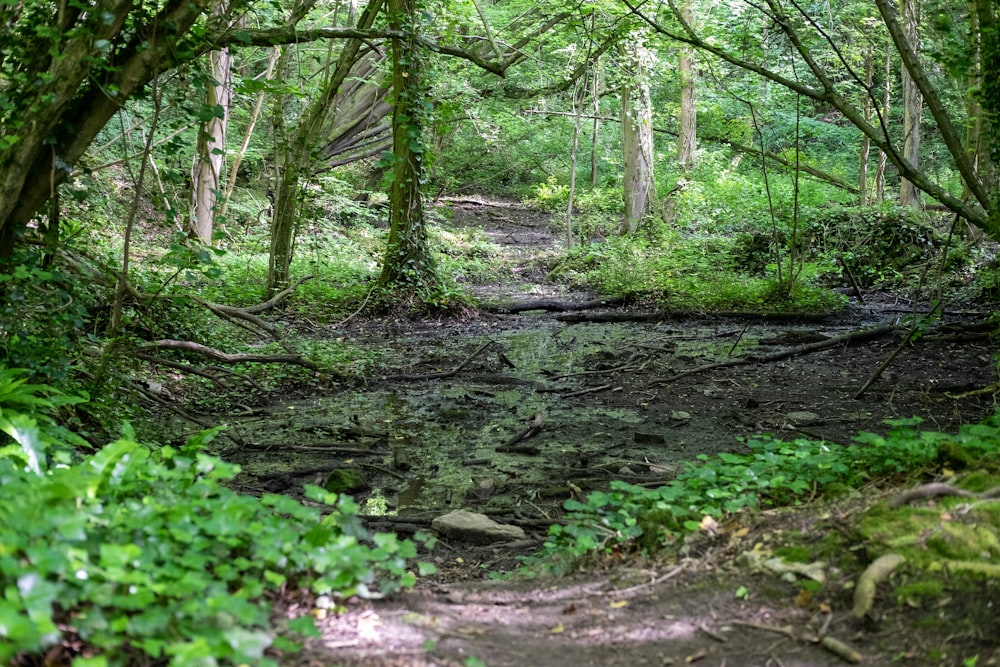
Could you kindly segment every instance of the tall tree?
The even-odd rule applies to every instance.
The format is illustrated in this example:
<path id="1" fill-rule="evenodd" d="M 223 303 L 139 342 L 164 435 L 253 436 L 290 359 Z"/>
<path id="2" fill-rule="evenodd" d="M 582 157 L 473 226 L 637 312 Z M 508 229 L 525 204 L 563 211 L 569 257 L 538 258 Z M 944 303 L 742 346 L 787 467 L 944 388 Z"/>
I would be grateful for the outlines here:
<path id="1" fill-rule="evenodd" d="M 113 115 L 156 74 L 181 59 L 191 57 L 193 45 L 184 41 L 190 30 L 212 0 L 169 0 L 149 7 L 126 0 L 95 0 L 91 3 L 58 3 L 54 19 L 51 3 L 31 0 L 18 4 L 3 3 L 4 20 L 0 22 L 0 41 L 5 55 L 0 62 L 0 224 L 0 259 L 9 257 L 28 222 L 38 212 Z"/>
<path id="2" fill-rule="evenodd" d="M 672 25 L 661 23 L 649 17 L 631 0 L 622 0 L 638 15 L 659 32 L 716 56 L 730 65 L 759 75 L 836 112 L 871 140 L 872 145 L 884 152 L 903 178 L 973 224 L 983 227 L 992 238 L 1000 240 L 1000 216 L 993 215 L 996 205 L 969 159 L 964 140 L 945 108 L 940 90 L 931 82 L 921 58 L 913 52 L 898 19 L 898 12 L 890 0 L 874 0 L 896 55 L 913 80 L 928 111 L 932 116 L 955 170 L 972 193 L 974 201 L 966 201 L 951 191 L 931 173 L 912 164 L 904 155 L 897 138 L 883 116 L 878 124 L 867 122 L 862 111 L 852 99 L 857 100 L 856 90 L 864 86 L 863 80 L 831 35 L 807 7 L 794 2 L 787 5 L 779 0 L 764 0 L 760 4 L 751 2 L 740 6 L 744 9 L 762 12 L 766 20 L 778 29 L 786 47 L 796 58 L 797 66 L 808 70 L 808 78 L 788 71 L 786 56 L 776 65 L 763 64 L 753 55 L 748 56 L 741 46 L 707 38 L 686 21 L 675 5 L 671 5 Z"/>
<path id="3" fill-rule="evenodd" d="M 318 146 L 323 142 L 323 130 L 337 112 L 334 102 L 340 89 L 358 62 L 363 43 L 361 38 L 351 37 L 345 39 L 334 68 L 323 84 L 319 93 L 295 120 L 291 129 L 284 126 L 291 121 L 286 106 L 287 98 L 276 102 L 281 107 L 276 110 L 276 131 L 278 135 L 275 203 L 273 207 L 267 288 L 269 292 L 287 287 L 293 254 L 296 217 L 299 203 L 302 177 L 313 169 L 319 154 Z M 357 30 L 370 30 L 383 5 L 382 0 L 371 0 L 358 18 Z M 288 68 L 279 61 L 279 72 Z"/>
<path id="4" fill-rule="evenodd" d="M 908 69 L 905 65 L 902 69 L 903 123 L 903 158 L 915 169 L 919 168 L 921 136 L 921 123 L 923 100 L 919 87 Z M 902 23 L 902 29 L 906 44 L 915 58 L 920 56 L 920 41 L 918 29 L 919 21 L 919 0 L 900 0 L 900 12 Z M 904 176 L 900 182 L 899 200 L 900 206 L 918 206 L 920 202 L 920 193 L 916 185 Z"/>
<path id="5" fill-rule="evenodd" d="M 205 244 L 212 244 L 219 195 L 225 191 L 223 182 L 226 153 L 226 146 L 232 97 L 232 72 L 233 58 L 227 46 L 208 53 L 208 77 L 206 83 L 206 113 L 208 117 L 200 129 L 196 145 L 195 162 L 192 173 L 192 195 L 191 228 L 193 235 Z M 222 16 L 225 12 L 225 4 L 219 3 L 213 11 L 214 16 Z"/>
<path id="6" fill-rule="evenodd" d="M 624 189 L 624 216 L 619 230 L 621 234 L 631 234 L 636 232 L 643 217 L 657 207 L 653 162 L 653 139 L 652 106 L 650 90 L 650 67 L 652 56 L 645 43 L 642 31 L 635 29 L 619 50 L 623 65 L 624 79 L 621 88 L 621 120 L 623 141 Z"/>
<path id="7" fill-rule="evenodd" d="M 678 70 L 681 90 L 679 116 L 678 150 L 677 154 L 679 167 L 683 171 L 687 171 L 695 166 L 697 143 L 697 129 L 696 90 L 694 66 L 694 51 L 689 45 L 681 44 L 678 61 Z M 694 24 L 694 17 L 691 0 L 684 0 L 680 5 L 680 13 L 689 24 Z"/>
<path id="8" fill-rule="evenodd" d="M 423 54 L 418 41 L 417 0 L 388 0 L 390 28 L 402 35 L 391 40 L 393 114 L 392 119 L 393 153 L 392 178 L 390 189 L 390 232 L 379 281 L 379 286 L 423 290 L 436 288 L 440 280 L 428 241 L 421 189 L 424 168 L 426 115 L 430 105 L 423 77 Z"/>

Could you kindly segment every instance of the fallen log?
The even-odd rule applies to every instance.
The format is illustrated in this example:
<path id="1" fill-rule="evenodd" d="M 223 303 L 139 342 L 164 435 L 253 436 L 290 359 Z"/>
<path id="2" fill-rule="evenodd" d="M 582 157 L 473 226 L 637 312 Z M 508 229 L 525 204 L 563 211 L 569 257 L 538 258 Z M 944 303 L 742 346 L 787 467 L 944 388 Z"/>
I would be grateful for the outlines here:
<path id="1" fill-rule="evenodd" d="M 496 304 L 483 304 L 482 309 L 488 312 L 504 314 L 514 314 L 531 311 L 540 310 L 556 312 L 581 311 L 607 307 L 615 307 L 624 305 L 626 301 L 624 297 L 609 297 L 578 303 L 546 299 L 518 302 L 506 305 Z"/>
<path id="2" fill-rule="evenodd" d="M 811 343 L 764 355 L 753 355 L 702 365 L 660 380 L 650 383 L 650 386 L 659 386 L 667 384 L 688 376 L 716 369 L 756 363 L 767 363 L 852 343 L 871 340 L 891 334 L 901 329 L 897 325 L 888 324 L 869 328 L 857 330 L 821 341 Z"/>

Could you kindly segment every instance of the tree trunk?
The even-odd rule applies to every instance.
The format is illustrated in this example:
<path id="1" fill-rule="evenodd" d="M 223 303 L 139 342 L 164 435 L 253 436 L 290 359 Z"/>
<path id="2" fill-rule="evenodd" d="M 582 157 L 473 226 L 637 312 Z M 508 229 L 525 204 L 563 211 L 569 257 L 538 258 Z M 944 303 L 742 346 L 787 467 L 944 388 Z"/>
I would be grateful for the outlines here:
<path id="1" fill-rule="evenodd" d="M 859 175 L 858 179 L 859 199 L 859 206 L 864 207 L 868 205 L 868 171 L 871 148 L 871 141 L 869 137 L 863 134 L 861 148 L 859 154 Z M 872 88 L 873 82 L 873 48 L 870 44 L 865 47 L 864 56 L 865 78 L 865 90 L 863 94 L 863 105 L 862 109 L 865 122 L 871 123 L 873 114 Z"/>
<path id="2" fill-rule="evenodd" d="M 271 239 L 267 288 L 269 293 L 282 289 L 288 284 L 290 267 L 293 256 L 296 221 L 300 196 L 300 178 L 309 170 L 318 152 L 317 148 L 325 125 L 330 115 L 337 112 L 334 100 L 358 59 L 362 41 L 356 37 L 345 40 L 334 69 L 319 95 L 295 121 L 294 131 L 289 134 L 286 126 L 289 114 L 285 106 L 288 96 L 281 95 L 275 105 L 274 117 L 277 152 L 276 164 L 277 180 L 271 230 Z M 371 0 L 359 17 L 358 29 L 370 29 L 382 5 L 382 0 Z M 278 67 L 278 79 L 288 79 L 287 54 L 282 54 Z"/>
<path id="3" fill-rule="evenodd" d="M 679 63 L 679 77 L 681 89 L 679 119 L 678 152 L 678 166 L 683 171 L 688 171 L 695 166 L 697 143 L 697 135 L 696 92 L 694 66 L 694 53 L 692 47 L 682 44 L 680 48 Z M 682 15 L 688 24 L 693 24 L 694 15 L 689 1 L 685 1 L 681 6 Z"/>
<path id="4" fill-rule="evenodd" d="M 880 203 L 885 202 L 885 175 L 888 159 L 888 154 L 884 149 L 880 148 L 873 186 L 873 201 Z M 890 109 L 892 88 L 892 69 L 891 46 L 887 46 L 885 57 L 885 64 L 883 94 L 881 108 L 882 118 L 887 120 Z"/>
<path id="5" fill-rule="evenodd" d="M 222 182 L 226 153 L 226 142 L 232 97 L 232 56 L 228 48 L 209 52 L 209 80 L 207 85 L 206 106 L 213 109 L 213 115 L 202 127 L 199 132 L 192 178 L 192 192 L 191 231 L 198 240 L 206 244 L 212 244 L 218 195 L 225 191 Z M 222 14 L 226 7 L 219 5 L 215 14 Z"/>
<path id="6" fill-rule="evenodd" d="M 266 288 L 269 295 L 288 286 L 290 265 L 292 257 L 295 215 L 297 210 L 298 186 L 303 156 L 299 154 L 288 132 L 288 94 L 278 94 L 275 99 L 272 110 L 272 122 L 275 151 L 275 168 L 276 178 L 271 222 L 268 275 Z M 291 46 L 282 47 L 276 70 L 278 80 L 287 80 L 290 74 Z"/>
<path id="7" fill-rule="evenodd" d="M 988 191 L 997 192 L 997 172 L 992 153 L 994 149 L 993 126 L 981 103 L 982 96 L 986 82 L 984 78 L 984 42 L 996 29 L 994 16 L 989 0 L 972 0 L 969 5 L 970 25 L 970 34 L 972 38 L 972 60 L 968 72 L 968 82 L 966 96 L 967 127 L 966 145 L 973 167 Z M 966 182 L 963 192 L 963 199 L 975 196 Z M 986 30 L 982 29 L 985 21 Z"/>
<path id="8" fill-rule="evenodd" d="M 0 260 L 10 256 L 23 229 L 49 198 L 55 186 L 64 181 L 76 163 L 110 119 L 130 97 L 160 71 L 174 62 L 174 47 L 203 12 L 210 0 L 170 0 L 156 15 L 140 14 L 131 2 L 119 0 L 99 0 L 78 13 L 77 21 L 63 30 L 64 40 L 38 48 L 36 61 L 22 64 L 21 71 L 38 75 L 24 77 L 25 87 L 13 82 L 8 101 L 16 107 L 3 112 L 31 122 L 5 125 L 0 133 L 3 148 L 0 152 Z M 108 43 L 107 56 L 97 56 L 94 44 Z M 34 30 L 35 25 L 7 25 L 4 30 Z M 145 39 L 131 38 L 135 35 L 148 35 Z"/>
<path id="9" fill-rule="evenodd" d="M 393 153 L 393 175 L 390 191 L 390 233 L 379 282 L 380 287 L 416 290 L 435 290 L 440 282 L 428 242 L 421 191 L 425 145 L 424 141 L 423 108 L 427 92 L 422 80 L 420 47 L 415 38 L 416 0 L 388 0 L 390 27 L 408 35 L 405 39 L 395 38 L 391 40 L 393 77 L 392 86 L 394 103 L 392 118 Z"/>
<path id="10" fill-rule="evenodd" d="M 923 103 L 923 98 L 909 70 L 903 65 L 902 70 L 902 89 L 904 117 L 903 124 L 903 158 L 915 168 L 919 168 L 919 160 L 921 137 L 921 114 Z M 906 41 L 915 56 L 919 56 L 920 48 L 918 29 L 918 0 L 900 0 L 900 7 L 902 26 Z M 899 201 L 900 206 L 920 206 L 920 193 L 913 183 L 903 177 L 900 184 Z"/>
<path id="11" fill-rule="evenodd" d="M 600 82 L 601 70 L 600 59 L 594 61 L 591 84 L 592 88 L 591 92 L 593 105 L 592 112 L 593 116 L 590 152 L 590 184 L 591 188 L 596 188 L 598 184 L 598 161 L 600 118 Z"/>
<path id="12" fill-rule="evenodd" d="M 654 205 L 655 187 L 653 168 L 653 138 L 651 101 L 648 77 L 648 67 L 651 55 L 644 45 L 640 32 L 633 32 L 623 48 L 619 50 L 623 63 L 626 79 L 621 92 L 621 113 L 624 150 L 624 216 L 619 232 L 624 235 L 636 233 L 643 217 L 649 213 Z"/>

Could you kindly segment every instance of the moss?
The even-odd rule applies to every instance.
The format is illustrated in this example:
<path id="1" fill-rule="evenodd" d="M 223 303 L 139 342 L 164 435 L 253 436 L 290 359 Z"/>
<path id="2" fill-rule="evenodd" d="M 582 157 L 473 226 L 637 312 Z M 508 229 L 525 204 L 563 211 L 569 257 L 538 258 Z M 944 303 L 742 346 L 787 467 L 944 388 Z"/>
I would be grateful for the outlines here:
<path id="1" fill-rule="evenodd" d="M 1000 479 L 995 475 L 990 474 L 982 470 L 978 470 L 970 473 L 961 479 L 959 486 L 967 490 L 978 493 L 1000 486 Z"/>
<path id="2" fill-rule="evenodd" d="M 921 602 L 928 599 L 941 599 L 944 595 L 944 587 L 943 582 L 939 579 L 927 579 L 923 580 L 912 581 L 896 588 L 896 595 L 900 602 Z"/>
<path id="3" fill-rule="evenodd" d="M 951 441 L 944 441 L 937 444 L 936 463 L 942 467 L 957 470 L 965 470 L 975 465 L 975 459 L 963 448 L 961 444 Z"/>
<path id="4" fill-rule="evenodd" d="M 326 479 L 324 486 L 326 490 L 332 493 L 343 494 L 349 494 L 362 490 L 367 487 L 367 482 L 363 474 L 358 469 L 344 468 L 339 468 L 330 472 Z"/>
<path id="5" fill-rule="evenodd" d="M 797 545 L 793 546 L 787 546 L 779 548 L 774 551 L 774 555 L 780 557 L 789 562 L 808 563 L 812 562 L 816 557 L 813 550 L 805 546 Z"/>

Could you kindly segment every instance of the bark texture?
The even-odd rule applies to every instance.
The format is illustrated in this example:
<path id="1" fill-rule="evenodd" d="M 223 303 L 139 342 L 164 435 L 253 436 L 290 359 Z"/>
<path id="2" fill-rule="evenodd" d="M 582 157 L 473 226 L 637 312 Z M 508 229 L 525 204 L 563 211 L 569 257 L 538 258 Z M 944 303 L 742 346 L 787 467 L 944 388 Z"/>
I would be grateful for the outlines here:
<path id="1" fill-rule="evenodd" d="M 903 123 L 903 159 L 910 163 L 914 169 L 919 169 L 921 134 L 921 121 L 923 98 L 915 80 L 905 65 L 902 69 Z M 900 0 L 902 27 L 906 42 L 915 57 L 919 57 L 920 48 L 918 29 L 918 0 Z M 899 202 L 901 206 L 920 206 L 920 192 L 912 181 L 904 177 L 900 182 Z"/>
<path id="2" fill-rule="evenodd" d="M 679 117 L 678 154 L 678 164 L 681 170 L 686 171 L 694 168 L 697 145 L 696 87 L 694 65 L 694 51 L 690 46 L 681 45 L 678 65 L 681 91 Z M 687 22 L 692 25 L 694 18 L 689 0 L 681 5 L 681 12 Z"/>
<path id="3" fill-rule="evenodd" d="M 210 79 L 206 91 L 206 105 L 214 110 L 213 116 L 204 124 L 199 132 L 193 176 L 191 224 L 191 231 L 197 239 L 206 244 L 212 243 L 219 194 L 223 192 L 223 175 L 226 159 L 226 145 L 232 96 L 232 55 L 227 47 L 208 53 Z"/>
<path id="4" fill-rule="evenodd" d="M 627 74 L 621 93 L 621 115 L 623 140 L 624 186 L 624 216 L 619 232 L 623 234 L 631 234 L 636 232 L 643 217 L 650 212 L 654 204 L 655 188 L 653 165 L 653 141 L 652 108 L 648 78 L 648 66 L 651 56 L 642 39 L 641 34 L 634 31 L 620 52 Z"/>
<path id="5" fill-rule="evenodd" d="M 422 119 L 422 107 L 426 93 L 422 79 L 420 45 L 414 30 L 416 4 L 415 0 L 387 0 L 391 28 L 408 34 L 406 38 L 395 38 L 391 40 L 393 79 L 393 105 L 392 126 L 393 148 L 393 176 L 390 191 L 390 235 L 379 281 L 380 286 L 388 288 L 400 287 L 417 289 L 432 288 L 438 281 L 435 265 L 428 242 L 421 191 L 424 151 Z"/>

